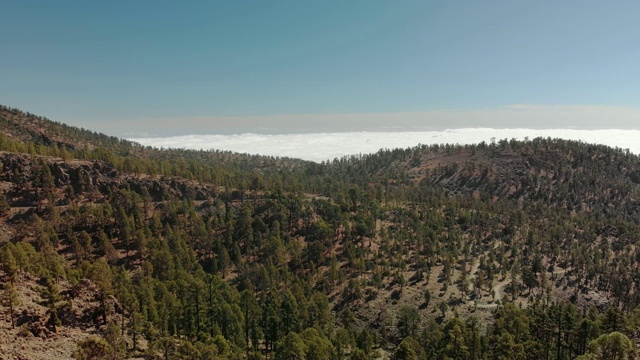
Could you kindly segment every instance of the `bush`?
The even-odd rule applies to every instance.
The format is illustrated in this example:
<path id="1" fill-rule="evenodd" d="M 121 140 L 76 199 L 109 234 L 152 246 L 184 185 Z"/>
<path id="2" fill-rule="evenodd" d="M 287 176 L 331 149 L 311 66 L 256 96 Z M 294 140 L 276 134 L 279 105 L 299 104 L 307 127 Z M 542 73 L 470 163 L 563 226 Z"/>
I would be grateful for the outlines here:
<path id="1" fill-rule="evenodd" d="M 111 359 L 114 353 L 108 343 L 104 340 L 92 337 L 90 337 L 78 343 L 77 348 L 72 357 L 77 360 L 90 360 Z"/>

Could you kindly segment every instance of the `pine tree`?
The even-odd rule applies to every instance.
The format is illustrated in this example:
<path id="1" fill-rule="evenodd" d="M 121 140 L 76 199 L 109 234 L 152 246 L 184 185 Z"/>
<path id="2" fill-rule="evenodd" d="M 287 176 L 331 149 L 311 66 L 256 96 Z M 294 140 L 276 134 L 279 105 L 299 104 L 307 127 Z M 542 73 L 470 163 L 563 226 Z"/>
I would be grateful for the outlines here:
<path id="1" fill-rule="evenodd" d="M 46 305 L 47 303 L 49 318 L 47 324 L 55 333 L 56 327 L 59 326 L 61 322 L 58 316 L 58 304 L 62 299 L 59 289 L 54 283 L 51 279 L 47 279 L 46 286 L 41 289 L 41 295 L 45 300 Z"/>
<path id="2" fill-rule="evenodd" d="M 104 336 L 105 340 L 108 344 L 112 355 L 112 359 L 123 359 L 126 353 L 126 343 L 120 332 L 119 328 L 115 321 L 110 321 L 107 326 L 105 332 Z"/>
<path id="3" fill-rule="evenodd" d="M 2 260 L 2 268 L 9 278 L 11 283 L 13 283 L 18 273 L 19 269 L 18 264 L 14 256 L 13 251 L 15 247 L 11 242 L 8 246 L 5 246 L 1 249 L 3 250 L 0 254 L 0 260 Z"/>
<path id="4" fill-rule="evenodd" d="M 7 202 L 6 197 L 4 194 L 0 194 L 0 217 L 1 217 L 8 214 L 11 208 L 10 204 Z"/>
<path id="5" fill-rule="evenodd" d="M 14 318 L 15 308 L 21 303 L 17 293 L 12 283 L 7 283 L 3 292 L 2 299 L 3 305 L 9 308 L 9 315 L 11 322 L 12 328 L 15 328 L 15 322 Z"/>

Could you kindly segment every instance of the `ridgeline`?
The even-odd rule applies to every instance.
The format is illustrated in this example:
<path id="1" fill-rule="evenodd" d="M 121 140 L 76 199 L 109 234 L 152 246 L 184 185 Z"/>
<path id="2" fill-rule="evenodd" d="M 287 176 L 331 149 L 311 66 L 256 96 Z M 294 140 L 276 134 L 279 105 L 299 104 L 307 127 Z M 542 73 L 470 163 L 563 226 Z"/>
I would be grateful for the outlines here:
<path id="1" fill-rule="evenodd" d="M 300 160 L 217 151 L 157 149 L 67 125 L 15 109 L 0 106 L 0 269 L 2 304 L 0 319 L 0 355 L 32 359 L 114 359 L 131 357 L 163 359 L 597 359 L 610 350 L 632 359 L 640 336 L 640 158 L 626 150 L 557 139 L 503 140 L 489 144 L 420 146 L 349 157 L 319 164 Z"/>

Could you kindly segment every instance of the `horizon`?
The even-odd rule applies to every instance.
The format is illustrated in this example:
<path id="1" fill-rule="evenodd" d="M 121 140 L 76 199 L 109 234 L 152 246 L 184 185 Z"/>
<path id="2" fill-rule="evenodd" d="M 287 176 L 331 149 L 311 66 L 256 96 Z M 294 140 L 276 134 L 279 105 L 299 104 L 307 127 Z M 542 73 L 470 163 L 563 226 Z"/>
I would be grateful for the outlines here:
<path id="1" fill-rule="evenodd" d="M 248 154 L 293 158 L 316 162 L 331 161 L 345 156 L 371 154 L 383 149 L 404 149 L 422 145 L 446 144 L 469 145 L 504 140 L 532 140 L 539 137 L 580 141 L 590 144 L 598 144 L 629 151 L 640 156 L 640 130 L 602 129 L 593 130 L 571 129 L 526 129 L 460 128 L 434 131 L 366 131 L 315 133 L 265 134 L 255 133 L 204 135 L 190 135 L 148 138 L 127 138 L 143 145 L 159 148 L 180 148 L 194 150 L 217 150 Z"/>
<path id="2" fill-rule="evenodd" d="M 50 118 L 42 114 L 35 114 L 50 120 L 122 138 L 165 138 L 192 135 L 219 135 L 262 134 L 267 135 L 360 132 L 403 132 L 440 131 L 471 128 L 501 129 L 560 130 L 566 129 L 591 130 L 640 130 L 640 110 L 626 107 L 586 106 L 544 106 L 519 104 L 491 109 L 457 110 L 437 110 L 426 112 L 409 112 L 373 114 L 362 113 L 342 114 L 290 114 L 244 117 L 233 116 L 223 117 L 164 118 L 131 120 L 124 131 L 120 124 L 110 123 L 92 124 L 88 127 L 61 119 Z M 18 108 L 4 104 L 4 106 L 31 113 L 32 111 Z M 555 114 L 553 121 L 548 120 Z M 429 120 L 428 124 L 424 124 L 425 119 Z M 268 126 L 259 126 L 266 122 Z"/>

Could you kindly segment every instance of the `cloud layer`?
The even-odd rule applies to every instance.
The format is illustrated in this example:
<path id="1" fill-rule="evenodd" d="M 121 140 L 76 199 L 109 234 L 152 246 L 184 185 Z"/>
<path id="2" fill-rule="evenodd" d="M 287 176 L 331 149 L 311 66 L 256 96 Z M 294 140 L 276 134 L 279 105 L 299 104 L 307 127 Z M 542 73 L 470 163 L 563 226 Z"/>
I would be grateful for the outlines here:
<path id="1" fill-rule="evenodd" d="M 490 142 L 492 138 L 499 139 L 519 139 L 541 137 L 560 138 L 602 144 L 629 150 L 640 155 L 640 130 L 587 130 L 565 129 L 504 129 L 482 128 L 463 128 L 440 131 L 387 132 L 348 132 L 326 133 L 288 134 L 269 135 L 248 133 L 235 135 L 192 135 L 158 138 L 135 138 L 129 139 L 145 145 L 168 148 L 205 149 L 229 150 L 234 152 L 296 158 L 319 162 L 353 154 L 373 153 L 383 148 L 406 148 L 421 144 L 442 144 L 446 143 L 471 144 L 482 142 Z"/>

